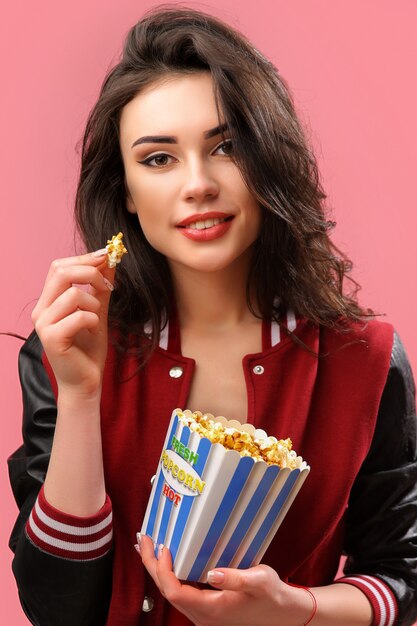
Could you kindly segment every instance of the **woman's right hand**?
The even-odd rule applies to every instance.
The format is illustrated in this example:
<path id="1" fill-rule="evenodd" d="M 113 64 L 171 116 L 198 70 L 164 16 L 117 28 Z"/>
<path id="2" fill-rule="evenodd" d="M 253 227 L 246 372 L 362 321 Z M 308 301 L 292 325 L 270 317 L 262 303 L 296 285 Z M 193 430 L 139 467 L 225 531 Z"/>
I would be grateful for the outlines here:
<path id="1" fill-rule="evenodd" d="M 102 378 L 107 349 L 107 332 L 108 308 L 114 279 L 115 269 L 108 269 L 105 249 L 97 252 L 53 261 L 49 270 L 42 293 L 32 315 L 34 325 L 55 375 L 59 390 L 84 397 L 91 397 L 101 391 Z"/>

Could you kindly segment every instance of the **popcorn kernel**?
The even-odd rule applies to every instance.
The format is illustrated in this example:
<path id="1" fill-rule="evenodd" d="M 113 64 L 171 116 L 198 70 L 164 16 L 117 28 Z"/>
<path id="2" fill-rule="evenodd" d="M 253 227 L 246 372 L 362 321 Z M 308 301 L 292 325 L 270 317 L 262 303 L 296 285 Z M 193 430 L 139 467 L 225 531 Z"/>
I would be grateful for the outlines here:
<path id="1" fill-rule="evenodd" d="M 118 264 L 119 264 L 123 255 L 127 253 L 127 250 L 124 245 L 122 240 L 123 238 L 123 233 L 119 232 L 117 235 L 113 235 L 111 240 L 108 240 L 106 248 L 107 250 L 107 263 L 109 268 L 114 268 Z"/>

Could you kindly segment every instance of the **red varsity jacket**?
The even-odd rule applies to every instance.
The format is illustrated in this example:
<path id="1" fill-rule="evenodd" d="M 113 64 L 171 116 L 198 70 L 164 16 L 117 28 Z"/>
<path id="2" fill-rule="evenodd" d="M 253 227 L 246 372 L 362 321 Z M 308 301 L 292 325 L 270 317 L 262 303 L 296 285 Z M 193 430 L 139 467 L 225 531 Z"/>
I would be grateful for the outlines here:
<path id="1" fill-rule="evenodd" d="M 366 461 L 373 441 L 382 396 L 386 385 L 393 345 L 393 327 L 373 320 L 362 326 L 352 324 L 346 333 L 318 327 L 306 320 L 300 320 L 293 334 L 305 344 L 306 349 L 268 322 L 263 322 L 263 347 L 261 353 L 248 355 L 243 359 L 248 401 L 247 421 L 278 437 L 291 437 L 295 448 L 311 465 L 311 472 L 262 561 L 275 569 L 284 580 L 307 586 L 327 585 L 333 581 L 342 551 L 349 551 L 351 563 L 346 581 L 361 587 L 373 603 L 376 624 L 396 623 L 398 594 L 395 589 L 395 573 L 374 563 L 373 541 L 384 554 L 381 540 L 385 533 L 374 525 L 365 530 L 374 507 L 384 508 L 377 492 L 368 512 L 363 509 L 360 490 L 356 493 L 364 464 L 374 465 L 376 472 L 391 469 L 390 462 L 373 453 L 371 461 Z M 107 490 L 113 509 L 113 550 L 96 560 L 109 570 L 112 557 L 111 593 L 108 580 L 103 584 L 109 605 L 107 626 L 154 625 L 167 623 L 167 605 L 142 566 L 133 547 L 136 532 L 140 529 L 151 487 L 150 480 L 156 470 L 172 409 L 177 407 L 186 408 L 195 362 L 181 355 L 179 328 L 172 319 L 146 366 L 140 371 L 134 356 L 124 356 L 120 361 L 114 348 L 110 345 L 105 371 L 101 406 L 104 463 Z M 145 596 L 152 599 L 152 611 L 142 611 Z M 372 558 L 363 557 L 364 542 L 369 540 Z M 54 387 L 53 375 L 44 358 L 50 384 Z M 376 590 L 379 580 L 383 591 L 379 598 Z M 26 545 L 21 552 L 37 549 Z M 34 544 L 27 537 L 18 541 Z M 65 559 L 54 556 L 59 563 Z"/>

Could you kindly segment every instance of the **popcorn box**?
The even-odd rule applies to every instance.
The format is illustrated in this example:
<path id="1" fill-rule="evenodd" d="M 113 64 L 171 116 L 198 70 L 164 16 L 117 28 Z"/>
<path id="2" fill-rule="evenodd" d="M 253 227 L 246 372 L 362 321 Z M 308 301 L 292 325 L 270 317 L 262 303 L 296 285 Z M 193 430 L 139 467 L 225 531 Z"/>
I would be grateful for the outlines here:
<path id="1" fill-rule="evenodd" d="M 298 456 L 296 469 L 283 468 L 239 454 L 194 432 L 180 419 L 183 414 L 180 409 L 175 409 L 172 416 L 140 533 L 151 536 L 156 546 L 162 544 L 171 550 L 174 571 L 178 579 L 206 583 L 208 571 L 216 567 L 248 568 L 259 563 L 308 474 L 310 467 Z M 223 417 L 216 417 L 213 421 L 222 423 L 225 428 L 233 428 L 248 432 L 258 439 L 266 439 L 267 433 L 248 424 L 241 424 L 235 420 L 227 420 Z"/>

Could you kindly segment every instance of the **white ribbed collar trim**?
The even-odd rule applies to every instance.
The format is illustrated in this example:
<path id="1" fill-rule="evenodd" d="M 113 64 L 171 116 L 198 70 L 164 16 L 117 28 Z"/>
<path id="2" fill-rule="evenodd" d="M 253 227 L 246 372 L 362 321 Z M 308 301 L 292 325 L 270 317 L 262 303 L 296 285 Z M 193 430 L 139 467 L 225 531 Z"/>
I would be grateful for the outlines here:
<path id="1" fill-rule="evenodd" d="M 169 349 L 168 348 L 169 326 L 169 321 L 168 321 L 163 329 L 161 330 L 159 342 L 159 347 L 165 350 Z M 151 335 L 152 333 L 152 325 L 150 320 L 145 323 L 144 327 L 144 331 L 146 335 Z"/>
<path id="2" fill-rule="evenodd" d="M 276 346 L 282 340 L 280 325 L 275 321 L 271 321 L 271 347 Z M 169 324 L 169 320 L 161 331 L 159 343 L 159 347 L 164 350 L 168 350 Z M 293 332 L 297 326 L 297 320 L 293 310 L 287 310 L 286 325 L 289 331 Z M 144 329 L 145 333 L 150 335 L 152 331 L 152 326 L 150 321 L 145 323 Z"/>
<path id="3" fill-rule="evenodd" d="M 281 340 L 281 330 L 279 324 L 275 321 L 271 321 L 271 346 L 273 347 L 277 345 Z M 293 332 L 297 326 L 297 320 L 295 315 L 292 310 L 288 310 L 286 317 L 286 325 L 289 331 Z"/>

